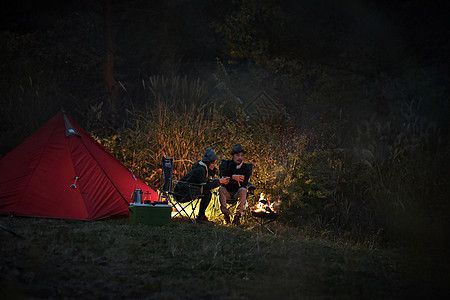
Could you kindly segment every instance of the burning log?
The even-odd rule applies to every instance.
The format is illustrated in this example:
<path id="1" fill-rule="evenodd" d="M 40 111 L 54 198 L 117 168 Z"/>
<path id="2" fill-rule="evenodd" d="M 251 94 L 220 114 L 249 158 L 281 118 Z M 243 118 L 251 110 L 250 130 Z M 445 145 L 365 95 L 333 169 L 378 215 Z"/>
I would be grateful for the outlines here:
<path id="1" fill-rule="evenodd" d="M 273 222 L 277 219 L 278 215 L 277 211 L 278 211 L 277 207 L 274 201 L 272 204 L 270 201 L 266 200 L 263 193 L 261 193 L 260 198 L 258 202 L 255 206 L 251 208 L 251 215 L 257 222 L 259 224 L 250 229 L 260 228 L 264 228 L 270 232 L 270 233 L 275 234 L 271 229 L 266 226 L 268 224 Z"/>
<path id="2" fill-rule="evenodd" d="M 251 207 L 251 212 L 252 216 L 258 217 L 261 218 L 276 219 L 278 217 L 276 205 L 275 207 L 274 203 L 270 203 L 270 201 L 266 200 L 263 193 L 260 193 L 260 198 L 257 204 L 252 209 Z"/>

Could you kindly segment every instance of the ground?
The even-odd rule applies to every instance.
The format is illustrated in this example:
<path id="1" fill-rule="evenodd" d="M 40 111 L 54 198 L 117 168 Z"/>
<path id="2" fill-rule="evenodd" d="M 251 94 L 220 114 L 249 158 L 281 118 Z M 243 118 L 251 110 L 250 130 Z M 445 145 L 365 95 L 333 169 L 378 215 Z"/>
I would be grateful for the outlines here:
<path id="1" fill-rule="evenodd" d="M 415 298 L 442 298 L 447 295 L 443 274 L 448 274 L 448 268 L 438 269 L 423 256 L 413 256 L 408 249 L 370 249 L 366 246 L 333 241 L 307 235 L 300 229 L 290 229 L 274 223 L 275 235 L 262 231 L 249 230 L 245 225 L 240 228 L 218 225 L 197 225 L 186 222 L 177 222 L 164 226 L 129 225 L 127 219 L 97 221 L 93 222 L 41 218 L 1 216 L 0 223 L 20 236 L 16 236 L 4 230 L 0 231 L 1 245 L 0 271 L 0 299 L 87 299 L 97 298 L 108 299 L 300 299 L 358 298 L 382 299 Z"/>

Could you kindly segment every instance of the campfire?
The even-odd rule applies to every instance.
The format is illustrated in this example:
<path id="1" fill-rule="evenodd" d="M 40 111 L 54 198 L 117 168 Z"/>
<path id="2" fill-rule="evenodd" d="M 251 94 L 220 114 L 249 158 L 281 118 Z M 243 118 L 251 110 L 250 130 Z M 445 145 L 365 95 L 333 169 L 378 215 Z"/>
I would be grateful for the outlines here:
<path id="1" fill-rule="evenodd" d="M 276 219 L 278 215 L 277 212 L 277 208 L 274 204 L 274 202 L 272 203 L 269 201 L 265 199 L 265 195 L 261 192 L 259 202 L 255 206 L 251 208 L 251 212 L 252 216 L 259 217 L 259 218 Z"/>

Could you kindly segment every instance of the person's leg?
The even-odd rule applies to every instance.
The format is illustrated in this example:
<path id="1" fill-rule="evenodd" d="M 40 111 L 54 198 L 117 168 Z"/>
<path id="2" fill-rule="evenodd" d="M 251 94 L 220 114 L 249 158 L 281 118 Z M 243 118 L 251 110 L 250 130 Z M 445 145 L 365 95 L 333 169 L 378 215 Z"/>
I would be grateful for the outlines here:
<path id="1" fill-rule="evenodd" d="M 198 217 L 202 217 L 205 216 L 205 213 L 208 206 L 212 197 L 212 195 L 211 191 L 207 190 L 209 191 L 204 191 L 204 195 L 200 202 Z"/>
<path id="2" fill-rule="evenodd" d="M 219 189 L 219 193 L 220 209 L 223 214 L 230 214 L 230 212 L 227 207 L 227 200 L 232 198 L 230 194 L 226 189 L 225 187 L 220 187 Z"/>
<path id="3" fill-rule="evenodd" d="M 238 212 L 241 216 L 242 215 L 245 208 L 245 206 L 247 199 L 247 190 L 245 187 L 241 187 L 237 192 L 234 196 L 238 200 L 238 204 L 236 208 L 236 215 Z"/>
<path id="4" fill-rule="evenodd" d="M 233 195 L 233 199 L 236 199 L 238 202 L 236 209 L 236 213 L 233 220 L 233 224 L 237 226 L 241 226 L 241 219 L 243 212 L 245 208 L 245 204 L 247 200 L 247 189 L 242 187 Z"/>
<path id="5" fill-rule="evenodd" d="M 230 217 L 230 213 L 227 207 L 227 199 L 230 199 L 231 197 L 230 193 L 227 191 L 225 187 L 220 187 L 219 189 L 219 193 L 220 209 L 224 216 L 225 225 L 226 224 L 230 224 L 231 222 Z"/>
<path id="6" fill-rule="evenodd" d="M 196 222 L 201 224 L 210 223 L 214 223 L 210 221 L 209 221 L 207 217 L 206 216 L 206 210 L 212 197 L 212 195 L 211 191 L 207 190 L 209 191 L 204 191 L 203 198 L 200 200 L 199 211 L 198 215 L 196 219 Z"/>

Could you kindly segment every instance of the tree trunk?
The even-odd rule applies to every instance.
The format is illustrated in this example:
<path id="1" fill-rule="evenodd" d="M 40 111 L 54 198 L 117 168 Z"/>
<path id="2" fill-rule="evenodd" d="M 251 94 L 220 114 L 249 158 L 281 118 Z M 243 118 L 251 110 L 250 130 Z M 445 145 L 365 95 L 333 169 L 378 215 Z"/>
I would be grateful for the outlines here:
<path id="1" fill-rule="evenodd" d="M 104 68 L 104 76 L 107 92 L 110 107 L 113 113 L 116 111 L 117 107 L 118 92 L 119 88 L 114 76 L 114 65 L 115 61 L 114 52 L 114 44 L 112 24 L 112 4 L 111 0 L 106 0 L 105 3 L 104 20 L 105 30 L 106 50 L 106 54 Z"/>

